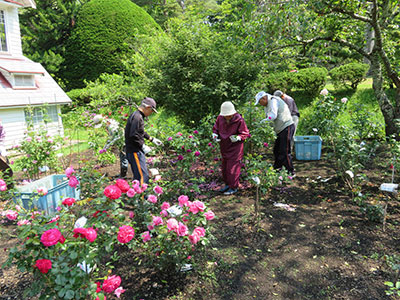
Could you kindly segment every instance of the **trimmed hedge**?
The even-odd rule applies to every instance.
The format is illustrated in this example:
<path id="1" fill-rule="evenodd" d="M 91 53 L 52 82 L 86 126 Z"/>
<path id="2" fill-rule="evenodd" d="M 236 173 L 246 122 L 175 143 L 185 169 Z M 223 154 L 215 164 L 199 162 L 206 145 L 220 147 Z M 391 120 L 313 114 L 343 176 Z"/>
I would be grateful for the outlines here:
<path id="1" fill-rule="evenodd" d="M 122 69 L 122 59 L 134 51 L 130 45 L 130 40 L 133 40 L 139 34 L 150 34 L 155 31 L 159 31 L 160 28 L 149 14 L 130 0 L 92 0 L 84 5 L 79 12 L 76 25 L 67 44 L 66 58 L 64 66 L 64 71 L 63 78 L 66 78 L 68 89 L 84 87 L 84 80 L 92 81 L 98 78 L 101 73 L 119 73 Z"/>
<path id="2" fill-rule="evenodd" d="M 358 84 L 365 80 L 367 72 L 369 68 L 368 64 L 354 62 L 337 67 L 332 69 L 329 73 L 332 80 L 333 85 L 337 88 L 344 87 L 348 87 L 354 90 L 357 89 Z"/>
<path id="3" fill-rule="evenodd" d="M 265 90 L 271 93 L 278 89 L 285 91 L 301 90 L 312 97 L 318 94 L 325 85 L 327 80 L 328 73 L 327 69 L 323 68 L 313 67 L 309 67 L 311 68 L 301 69 L 296 72 L 282 72 L 271 74 L 266 77 L 264 82 L 265 86 Z"/>

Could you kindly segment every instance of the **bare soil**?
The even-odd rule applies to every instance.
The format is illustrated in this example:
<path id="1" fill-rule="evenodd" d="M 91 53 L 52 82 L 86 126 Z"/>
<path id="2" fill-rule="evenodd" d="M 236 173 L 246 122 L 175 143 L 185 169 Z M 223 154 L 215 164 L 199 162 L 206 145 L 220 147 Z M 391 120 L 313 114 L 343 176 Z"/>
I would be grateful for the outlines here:
<path id="1" fill-rule="evenodd" d="M 246 188 L 231 196 L 224 196 L 212 191 L 205 200 L 218 217 L 214 222 L 213 232 L 215 239 L 202 258 L 193 263 L 193 270 L 176 274 L 162 274 L 139 264 L 139 260 L 124 247 L 119 248 L 120 259 L 116 267 L 126 290 L 120 299 L 186 299 L 238 299 L 263 299 L 280 300 L 319 299 L 366 300 L 397 299 L 392 296 L 386 296 L 384 281 L 396 281 L 396 274 L 385 261 L 384 256 L 400 257 L 399 227 L 400 217 L 400 206 L 397 200 L 392 198 L 388 204 L 388 216 L 385 232 L 381 223 L 370 222 L 352 199 L 348 189 L 336 178 L 333 164 L 323 156 L 320 161 L 295 161 L 296 176 L 292 182 L 286 186 L 274 189 L 269 195 L 261 198 L 260 217 L 259 223 L 254 219 L 255 188 Z M 0 299 L 23 299 L 22 292 L 32 279 L 29 275 L 12 268 L 0 270 Z M 366 171 L 368 178 L 361 191 L 379 199 L 385 198 L 379 190 L 380 183 L 390 182 L 390 171 L 384 163 L 380 165 L 372 163 Z M 5 261 L 7 254 L 6 249 L 17 243 L 14 225 L 3 224 L 0 239 L 0 265 Z M 120 168 L 118 164 L 101 169 L 111 177 L 118 174 Z M 291 205 L 296 211 L 290 211 L 274 206 L 277 202 Z"/>

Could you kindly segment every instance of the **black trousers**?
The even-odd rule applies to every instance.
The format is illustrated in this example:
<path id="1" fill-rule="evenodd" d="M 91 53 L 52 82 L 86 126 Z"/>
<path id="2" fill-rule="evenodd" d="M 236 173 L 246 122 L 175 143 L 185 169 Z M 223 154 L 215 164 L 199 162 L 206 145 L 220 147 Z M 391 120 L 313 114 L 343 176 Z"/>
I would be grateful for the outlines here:
<path id="1" fill-rule="evenodd" d="M 284 166 L 289 173 L 294 173 L 294 169 L 292 160 L 291 149 L 291 141 L 293 137 L 295 127 L 293 123 L 280 132 L 277 136 L 275 142 L 273 151 L 275 160 L 274 165 L 274 169 L 280 169 Z"/>
<path id="2" fill-rule="evenodd" d="M 134 179 L 138 180 L 141 184 L 145 183 L 149 183 L 149 176 L 146 164 L 146 158 L 143 152 L 139 151 L 141 152 L 127 153 L 127 158 L 131 166 L 132 172 L 134 176 Z"/>

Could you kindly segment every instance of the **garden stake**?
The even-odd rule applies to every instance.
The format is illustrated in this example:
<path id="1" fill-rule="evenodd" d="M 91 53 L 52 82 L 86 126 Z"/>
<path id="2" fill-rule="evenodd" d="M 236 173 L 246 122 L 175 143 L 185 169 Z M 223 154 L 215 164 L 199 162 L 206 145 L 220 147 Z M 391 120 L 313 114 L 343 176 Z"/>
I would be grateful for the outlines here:
<path id="1" fill-rule="evenodd" d="M 256 186 L 256 191 L 255 208 L 255 212 L 256 222 L 257 222 L 256 224 L 258 228 L 259 222 L 259 218 L 258 214 L 259 210 L 259 185 Z"/>

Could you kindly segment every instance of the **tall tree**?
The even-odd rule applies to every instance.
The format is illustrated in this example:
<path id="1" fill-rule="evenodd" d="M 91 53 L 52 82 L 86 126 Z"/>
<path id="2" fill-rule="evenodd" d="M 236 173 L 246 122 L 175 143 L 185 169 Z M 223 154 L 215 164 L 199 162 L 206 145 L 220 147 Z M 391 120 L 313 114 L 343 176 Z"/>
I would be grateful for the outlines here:
<path id="1" fill-rule="evenodd" d="M 81 6 L 90 0 L 36 0 L 37 9 L 29 8 L 21 10 L 20 19 L 23 51 L 27 56 L 35 61 L 42 63 L 45 68 L 60 82 L 59 73 L 60 66 L 64 59 L 65 49 L 65 44 L 69 37 L 72 29 L 75 25 L 77 15 Z"/>

